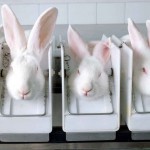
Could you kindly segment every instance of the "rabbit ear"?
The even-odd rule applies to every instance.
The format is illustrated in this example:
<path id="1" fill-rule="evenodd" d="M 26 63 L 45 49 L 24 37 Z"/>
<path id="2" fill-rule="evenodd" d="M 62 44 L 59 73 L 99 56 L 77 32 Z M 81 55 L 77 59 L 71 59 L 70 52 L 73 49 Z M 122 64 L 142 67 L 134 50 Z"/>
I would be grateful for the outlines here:
<path id="1" fill-rule="evenodd" d="M 147 31 L 148 37 L 148 41 L 150 47 L 150 20 L 147 20 L 146 23 Z"/>
<path id="2" fill-rule="evenodd" d="M 50 45 L 50 41 L 52 36 L 52 34 L 54 30 L 57 17 L 58 11 L 55 7 L 48 9 L 41 14 L 34 25 L 29 36 L 27 47 L 27 49 L 31 52 L 33 52 L 37 57 L 40 62 L 41 60 L 43 55 L 46 50 L 48 50 L 48 46 Z"/>
<path id="3" fill-rule="evenodd" d="M 20 24 L 16 17 L 12 11 L 7 5 L 3 5 L 1 8 L 2 19 L 4 30 L 5 38 L 8 45 L 11 51 L 11 55 L 13 59 L 16 55 L 16 53 L 20 52 L 21 50 L 25 50 L 27 45 L 26 42 L 26 38 L 24 32 L 24 30 Z"/>
<path id="4" fill-rule="evenodd" d="M 135 51 L 139 53 L 143 53 L 143 49 L 145 49 L 148 45 L 148 44 L 141 34 L 138 30 L 133 21 L 129 18 L 128 19 L 128 30 L 131 43 L 132 46 Z M 142 52 L 141 50 L 142 48 Z"/>
<path id="5" fill-rule="evenodd" d="M 93 51 L 93 56 L 94 56 L 99 59 L 100 59 L 100 62 L 101 60 L 104 65 L 108 62 L 108 61 L 110 58 L 110 53 L 111 41 L 109 37 L 106 41 L 102 41 L 97 44 L 96 45 Z"/>
<path id="6" fill-rule="evenodd" d="M 76 57 L 80 59 L 81 59 L 86 56 L 89 55 L 90 55 L 88 51 L 86 43 L 85 43 L 77 32 L 70 26 L 69 25 L 68 32 L 68 41 L 69 47 L 72 51 L 75 56 Z"/>

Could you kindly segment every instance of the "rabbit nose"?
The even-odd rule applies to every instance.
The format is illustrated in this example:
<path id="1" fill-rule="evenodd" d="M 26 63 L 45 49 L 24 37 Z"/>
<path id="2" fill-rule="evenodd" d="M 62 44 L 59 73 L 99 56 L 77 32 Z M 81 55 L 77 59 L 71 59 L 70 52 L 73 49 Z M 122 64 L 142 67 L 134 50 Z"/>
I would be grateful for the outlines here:
<path id="1" fill-rule="evenodd" d="M 30 92 L 30 90 L 26 91 L 23 90 L 18 92 L 23 96 L 28 95 Z"/>
<path id="2" fill-rule="evenodd" d="M 92 92 L 92 88 L 88 88 L 90 89 L 83 89 L 83 93 L 86 97 L 87 95 L 91 90 Z"/>

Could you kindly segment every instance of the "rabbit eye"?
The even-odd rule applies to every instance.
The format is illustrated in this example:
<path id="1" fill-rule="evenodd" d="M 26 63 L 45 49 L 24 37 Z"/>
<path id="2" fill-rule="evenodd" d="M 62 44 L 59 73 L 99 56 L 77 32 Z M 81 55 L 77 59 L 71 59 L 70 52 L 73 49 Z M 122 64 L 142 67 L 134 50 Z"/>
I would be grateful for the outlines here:
<path id="1" fill-rule="evenodd" d="M 98 76 L 99 78 L 101 76 L 101 72 Z"/>
<path id="2" fill-rule="evenodd" d="M 39 66 L 35 67 L 33 71 L 36 73 L 37 73 L 39 68 L 37 67 Z"/>
<path id="3" fill-rule="evenodd" d="M 144 68 L 143 66 L 142 71 L 147 74 L 147 71 L 145 67 Z"/>
<path id="4" fill-rule="evenodd" d="M 80 71 L 78 69 L 78 73 L 80 76 Z"/>

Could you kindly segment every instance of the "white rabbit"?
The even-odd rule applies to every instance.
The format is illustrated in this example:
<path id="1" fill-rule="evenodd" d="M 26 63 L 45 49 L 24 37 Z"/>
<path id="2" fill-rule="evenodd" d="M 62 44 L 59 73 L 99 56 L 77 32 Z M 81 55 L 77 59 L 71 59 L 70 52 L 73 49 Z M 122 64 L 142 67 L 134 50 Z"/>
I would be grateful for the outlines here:
<path id="1" fill-rule="evenodd" d="M 109 84 L 108 75 L 104 72 L 105 65 L 108 61 L 110 58 L 110 50 L 109 48 L 110 44 L 110 40 L 104 41 L 105 42 L 97 41 L 92 42 L 88 43 L 85 43 L 77 32 L 70 26 L 69 25 L 68 32 L 68 42 L 69 48 L 72 52 L 73 56 L 76 60 L 77 66 L 78 67 L 74 69 L 69 78 L 69 85 L 70 89 L 74 95 L 75 94 L 78 97 L 85 99 L 97 99 L 101 97 L 102 96 L 109 95 Z M 92 52 L 91 48 L 93 48 Z M 89 47 L 90 44 L 90 49 Z"/>
<path id="2" fill-rule="evenodd" d="M 129 38 L 131 43 L 130 43 L 133 50 L 133 84 L 135 89 L 139 92 L 144 95 L 150 95 L 150 21 L 147 21 L 146 24 L 148 32 L 148 40 L 145 39 L 135 25 L 133 21 L 129 18 L 128 21 L 128 26 Z"/>
<path id="3" fill-rule="evenodd" d="M 26 39 L 23 27 L 22 27 L 14 14 L 11 10 L 7 5 L 3 5 L 1 9 L 2 19 L 4 30 L 5 38 L 8 45 L 10 49 L 11 57 L 12 61 L 6 78 L 6 83 L 8 91 L 12 98 L 16 99 L 17 100 L 27 100 L 36 98 L 38 96 L 44 92 L 44 88 L 45 80 L 42 69 L 41 70 L 40 63 L 44 54 L 44 53 L 48 51 L 49 43 L 52 36 L 53 31 L 55 27 L 56 17 L 57 19 L 57 13 L 58 13 L 56 8 L 52 8 L 48 9 L 41 14 L 34 25 L 32 29 L 29 37 L 28 40 Z"/>

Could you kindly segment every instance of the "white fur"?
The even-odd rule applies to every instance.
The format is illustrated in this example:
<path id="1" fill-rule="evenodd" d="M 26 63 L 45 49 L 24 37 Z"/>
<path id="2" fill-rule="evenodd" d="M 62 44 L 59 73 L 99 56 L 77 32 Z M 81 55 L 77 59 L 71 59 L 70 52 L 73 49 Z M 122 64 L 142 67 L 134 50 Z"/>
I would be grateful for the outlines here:
<path id="1" fill-rule="evenodd" d="M 73 53 L 73 54 L 76 59 L 76 63 L 79 64 L 77 68 L 72 72 L 69 78 L 69 86 L 72 92 L 73 93 L 78 97 L 82 98 L 83 99 L 88 99 L 92 100 L 93 99 L 97 99 L 105 95 L 109 95 L 109 82 L 108 75 L 104 72 L 105 65 L 110 58 L 110 52 L 108 42 L 99 42 L 101 41 L 96 42 L 92 42 L 93 51 L 90 53 L 88 45 L 90 44 L 91 46 L 91 42 L 86 44 L 81 38 L 79 34 L 69 26 L 68 31 L 68 42 L 70 49 Z M 85 95 L 85 91 L 90 91 L 86 93 Z"/>
<path id="2" fill-rule="evenodd" d="M 42 70 L 41 69 L 39 63 L 35 58 L 34 56 L 30 54 L 26 54 L 26 52 L 23 53 L 25 54 L 22 54 L 14 59 L 15 60 L 11 63 L 11 67 L 9 70 L 8 74 L 6 78 L 6 82 L 7 88 L 12 97 L 17 100 L 22 99 L 22 98 L 19 92 L 24 90 L 25 91 L 29 91 L 30 89 L 30 93 L 23 98 L 26 99 L 31 99 L 35 98 L 44 92 L 43 90 L 44 88 L 45 81 Z M 38 66 L 38 71 L 37 69 Z"/>
<path id="3" fill-rule="evenodd" d="M 27 100 L 36 98 L 37 96 L 44 95 L 44 87 L 45 81 L 43 72 L 41 68 L 40 63 L 42 59 L 43 54 L 48 50 L 48 47 L 47 47 L 49 43 L 54 29 L 57 16 L 57 10 L 56 8 L 52 8 L 48 9 L 43 13 L 40 16 L 33 27 L 29 36 L 28 42 L 27 42 L 24 31 L 22 27 L 19 23 L 17 19 L 11 10 L 7 5 L 3 5 L 1 11 L 5 37 L 7 43 L 10 49 L 11 57 L 12 61 L 6 78 L 6 83 L 8 91 L 12 98 L 19 100 L 24 99 L 22 100 Z"/>
<path id="4" fill-rule="evenodd" d="M 128 19 L 128 26 L 129 38 L 131 43 L 130 43 L 133 50 L 133 82 L 134 88 L 142 94 L 145 95 L 150 95 L 150 46 L 149 48 L 150 43 L 145 39 L 137 28 L 134 23 L 131 19 Z M 149 22 L 147 20 L 147 24 L 148 36 L 150 33 Z M 142 71 L 144 67 L 146 69 L 146 73 Z"/>

